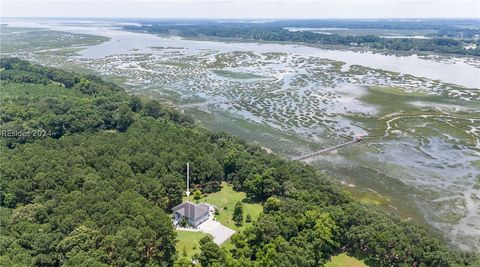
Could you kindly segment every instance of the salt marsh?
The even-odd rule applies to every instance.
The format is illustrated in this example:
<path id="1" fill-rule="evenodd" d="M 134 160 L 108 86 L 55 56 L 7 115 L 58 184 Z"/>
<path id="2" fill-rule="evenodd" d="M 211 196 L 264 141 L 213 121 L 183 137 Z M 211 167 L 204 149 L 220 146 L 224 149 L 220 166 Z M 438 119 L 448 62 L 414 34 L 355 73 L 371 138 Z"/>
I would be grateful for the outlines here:
<path id="1" fill-rule="evenodd" d="M 57 21 L 41 24 L 30 22 L 16 25 L 16 30 L 2 31 L 2 40 L 7 33 L 10 50 L 1 50 L 2 54 L 13 55 L 46 64 L 93 72 L 115 81 L 126 87 L 131 93 L 153 97 L 169 102 L 195 117 L 204 126 L 218 130 L 226 130 L 290 158 L 348 140 L 355 135 L 367 135 L 365 142 L 316 158 L 312 163 L 324 171 L 336 175 L 338 184 L 361 198 L 374 194 L 381 200 L 373 202 L 399 214 L 404 218 L 426 223 L 439 231 L 452 243 L 464 249 L 480 249 L 480 74 L 480 59 L 443 57 L 433 59 L 416 56 L 399 56 L 339 50 L 329 50 L 290 44 L 266 44 L 187 40 L 120 31 L 115 24 L 63 24 Z M 38 51 L 28 50 L 28 45 L 33 46 L 32 37 L 24 34 L 35 30 L 21 30 L 20 26 L 50 28 L 39 31 L 60 40 Z M 79 37 L 90 38 L 80 46 L 63 41 Z M 15 42 L 25 45 L 15 51 Z M 101 35 L 97 39 L 86 34 Z"/>

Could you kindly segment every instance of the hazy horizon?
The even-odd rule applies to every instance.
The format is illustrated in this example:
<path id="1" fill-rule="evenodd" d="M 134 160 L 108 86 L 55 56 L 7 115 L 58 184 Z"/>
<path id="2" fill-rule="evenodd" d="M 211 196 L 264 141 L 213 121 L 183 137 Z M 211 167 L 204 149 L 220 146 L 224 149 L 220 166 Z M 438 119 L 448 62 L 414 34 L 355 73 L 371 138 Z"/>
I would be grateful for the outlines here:
<path id="1" fill-rule="evenodd" d="M 246 20 L 257 21 L 273 21 L 290 20 L 294 21 L 309 20 L 368 20 L 372 21 L 377 20 L 401 20 L 405 21 L 424 20 L 476 20 L 480 20 L 479 18 L 471 17 L 433 17 L 399 18 L 374 17 L 368 18 L 364 18 L 360 17 L 356 18 L 344 18 L 340 17 L 322 18 L 287 18 L 289 17 L 281 18 L 270 18 L 266 17 L 262 18 L 254 18 L 250 17 L 236 18 L 228 19 L 230 18 L 198 17 L 200 18 L 186 17 L 173 17 L 169 18 L 155 17 L 85 17 L 69 17 L 53 16 L 49 17 L 37 16 L 2 16 L 3 18 L 10 19 L 103 19 L 114 20 L 118 19 L 137 20 L 177 20 L 208 21 L 213 20 L 226 21 L 230 21 L 234 22 L 237 21 L 242 22 Z"/>
<path id="2" fill-rule="evenodd" d="M 9 0 L 1 2 L 1 17 L 6 18 L 110 18 L 133 19 L 211 19 L 234 20 L 250 19 L 260 20 L 283 19 L 480 19 L 480 5 L 478 1 L 466 0 L 459 1 L 445 0 L 441 1 L 421 0 L 348 0 L 322 0 L 318 1 L 306 0 L 265 0 L 261 1 L 251 0 L 241 0 L 237 1 L 225 0 L 188 0 L 170 1 L 166 0 L 148 1 L 140 0 L 118 1 L 105 0 L 99 1 L 82 0 L 64 1 L 52 1 L 26 0 L 14 1 Z"/>

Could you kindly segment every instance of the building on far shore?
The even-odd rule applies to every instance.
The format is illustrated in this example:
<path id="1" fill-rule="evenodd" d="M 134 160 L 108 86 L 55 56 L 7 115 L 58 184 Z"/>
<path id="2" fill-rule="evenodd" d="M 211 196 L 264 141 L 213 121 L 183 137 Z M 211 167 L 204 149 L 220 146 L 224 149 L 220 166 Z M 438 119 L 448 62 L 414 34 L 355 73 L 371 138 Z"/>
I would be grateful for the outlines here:
<path id="1" fill-rule="evenodd" d="M 174 224 L 178 224 L 179 221 L 183 218 L 185 218 L 191 226 L 195 228 L 210 217 L 210 205 L 204 203 L 196 204 L 187 201 L 173 208 L 172 209 L 174 217 Z"/>

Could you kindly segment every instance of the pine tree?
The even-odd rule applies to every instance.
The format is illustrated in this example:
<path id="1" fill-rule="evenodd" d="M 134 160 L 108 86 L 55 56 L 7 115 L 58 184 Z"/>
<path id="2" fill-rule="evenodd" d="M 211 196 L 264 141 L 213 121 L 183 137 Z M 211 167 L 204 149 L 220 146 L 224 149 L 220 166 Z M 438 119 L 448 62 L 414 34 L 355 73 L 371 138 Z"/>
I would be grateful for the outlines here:
<path id="1" fill-rule="evenodd" d="M 233 215 L 233 219 L 235 223 L 235 225 L 240 226 L 242 225 L 243 221 L 243 206 L 241 202 L 237 202 L 235 206 Z"/>

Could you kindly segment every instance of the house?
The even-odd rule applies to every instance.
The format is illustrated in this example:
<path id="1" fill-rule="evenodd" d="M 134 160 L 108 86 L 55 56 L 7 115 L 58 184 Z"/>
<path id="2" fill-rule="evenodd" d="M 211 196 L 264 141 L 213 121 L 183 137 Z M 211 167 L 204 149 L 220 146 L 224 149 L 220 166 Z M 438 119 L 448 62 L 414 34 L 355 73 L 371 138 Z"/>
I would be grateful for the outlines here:
<path id="1" fill-rule="evenodd" d="M 195 228 L 210 217 L 210 207 L 207 203 L 196 204 L 187 201 L 173 208 L 172 209 L 174 217 L 174 222 L 177 223 L 183 218 L 185 218 L 191 226 Z"/>

